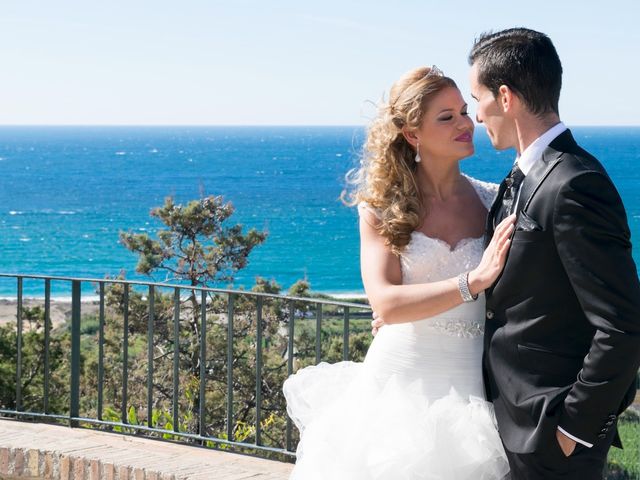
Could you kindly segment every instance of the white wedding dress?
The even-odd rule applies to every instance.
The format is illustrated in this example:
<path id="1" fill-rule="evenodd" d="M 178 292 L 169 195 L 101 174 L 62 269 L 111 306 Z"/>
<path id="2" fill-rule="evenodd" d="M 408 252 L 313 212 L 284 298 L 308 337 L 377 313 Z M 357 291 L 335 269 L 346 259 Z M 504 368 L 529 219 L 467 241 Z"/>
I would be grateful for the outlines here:
<path id="1" fill-rule="evenodd" d="M 482 294 L 476 302 L 466 303 L 439 315 L 415 322 L 383 326 L 375 337 L 363 362 L 324 363 L 302 369 L 287 379 L 283 387 L 289 414 L 301 433 L 296 465 L 290 478 L 297 480 L 495 480 L 504 478 L 508 471 L 508 465 L 496 427 L 491 404 L 484 400 L 481 365 L 485 303 Z M 401 258 L 403 284 L 411 284 L 438 281 L 456 276 L 477 266 L 483 253 L 483 238 L 470 238 L 462 241 L 452 249 L 444 242 L 414 231 L 411 240 Z M 467 177 L 488 210 L 497 190 L 497 186 Z M 371 208 L 364 203 L 359 208 Z"/>

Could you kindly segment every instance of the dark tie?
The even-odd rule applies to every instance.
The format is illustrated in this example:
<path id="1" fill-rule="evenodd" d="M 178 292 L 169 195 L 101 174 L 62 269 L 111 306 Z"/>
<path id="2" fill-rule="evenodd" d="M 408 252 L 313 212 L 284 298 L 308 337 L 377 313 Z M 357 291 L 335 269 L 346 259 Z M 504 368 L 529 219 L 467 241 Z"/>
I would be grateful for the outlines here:
<path id="1" fill-rule="evenodd" d="M 505 180 L 506 187 L 502 199 L 502 204 L 495 217 L 494 228 L 505 218 L 511 214 L 514 213 L 516 206 L 515 204 L 520 186 L 525 177 L 524 173 L 521 170 L 516 162 L 511 171 Z"/>

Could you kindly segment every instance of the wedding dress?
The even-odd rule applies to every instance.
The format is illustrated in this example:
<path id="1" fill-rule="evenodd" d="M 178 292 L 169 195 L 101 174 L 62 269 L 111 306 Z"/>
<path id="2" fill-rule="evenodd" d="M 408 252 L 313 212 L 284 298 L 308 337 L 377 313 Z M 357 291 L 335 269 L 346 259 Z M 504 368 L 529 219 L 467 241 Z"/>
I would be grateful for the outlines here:
<path id="1" fill-rule="evenodd" d="M 481 294 L 476 302 L 464 304 L 436 316 L 413 322 L 383 326 L 374 339 L 363 362 L 322 363 L 302 369 L 287 379 L 283 387 L 289 414 L 301 433 L 296 465 L 290 479 L 301 480 L 488 480 L 504 478 L 508 471 L 508 465 L 496 427 L 491 404 L 484 400 L 481 366 L 485 302 Z M 447 243 L 415 231 L 401 258 L 403 284 L 432 282 L 454 277 L 477 266 L 483 254 L 483 238 L 467 238 L 451 248 Z M 497 186 L 467 177 L 488 210 L 497 190 Z M 362 203 L 360 209 L 372 208 Z"/>

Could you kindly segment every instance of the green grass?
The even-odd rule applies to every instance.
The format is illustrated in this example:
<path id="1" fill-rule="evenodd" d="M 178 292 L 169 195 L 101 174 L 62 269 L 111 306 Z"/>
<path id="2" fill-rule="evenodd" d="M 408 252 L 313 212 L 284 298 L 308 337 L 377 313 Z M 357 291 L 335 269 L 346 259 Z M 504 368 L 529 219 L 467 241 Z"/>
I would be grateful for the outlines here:
<path id="1" fill-rule="evenodd" d="M 605 478 L 608 480 L 636 480 L 640 479 L 640 417 L 638 410 L 630 409 L 621 415 L 618 423 L 618 427 L 624 448 L 623 450 L 612 448 L 609 453 L 608 462 L 608 472 Z"/>
<path id="2" fill-rule="evenodd" d="M 99 328 L 99 320 L 98 316 L 94 315 L 88 315 L 82 316 L 81 323 L 81 335 L 94 335 L 98 332 Z"/>

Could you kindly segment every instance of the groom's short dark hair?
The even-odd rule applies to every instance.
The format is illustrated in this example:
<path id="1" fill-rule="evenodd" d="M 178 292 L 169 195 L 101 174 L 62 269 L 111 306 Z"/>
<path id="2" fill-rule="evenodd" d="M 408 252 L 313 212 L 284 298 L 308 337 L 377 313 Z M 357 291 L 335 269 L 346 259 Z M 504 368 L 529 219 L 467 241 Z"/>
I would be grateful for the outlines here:
<path id="1" fill-rule="evenodd" d="M 542 115 L 553 112 L 559 113 L 558 105 L 562 81 L 562 67 L 559 57 L 553 44 L 547 35 L 536 31 L 524 28 L 514 28 L 501 31 L 483 33 L 475 42 L 469 56 L 469 65 L 478 64 L 478 82 L 485 86 L 497 97 L 500 85 L 506 85 L 520 97 L 533 114 Z"/>

